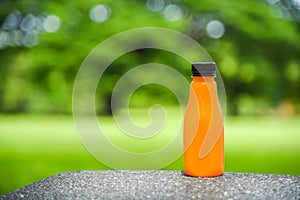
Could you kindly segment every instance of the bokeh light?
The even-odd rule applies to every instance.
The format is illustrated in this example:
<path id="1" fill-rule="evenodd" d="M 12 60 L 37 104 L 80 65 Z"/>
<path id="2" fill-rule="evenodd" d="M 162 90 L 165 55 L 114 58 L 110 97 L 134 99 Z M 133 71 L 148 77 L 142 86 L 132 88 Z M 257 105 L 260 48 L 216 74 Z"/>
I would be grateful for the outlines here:
<path id="1" fill-rule="evenodd" d="M 2 25 L 2 29 L 0 33 L 0 48 L 12 47 L 16 47 L 21 46 L 30 47 L 34 46 L 38 44 L 38 36 L 44 30 L 48 32 L 54 32 L 58 30 L 60 25 L 60 20 L 57 16 L 53 15 L 46 17 L 42 15 L 37 16 L 31 13 L 23 14 L 20 11 L 16 10 L 6 16 L 4 20 Z"/>
<path id="2" fill-rule="evenodd" d="M 184 14 L 180 6 L 173 4 L 171 4 L 166 6 L 163 12 L 165 18 L 169 21 L 177 21 L 182 19 Z"/>
<path id="3" fill-rule="evenodd" d="M 31 14 L 27 14 L 22 20 L 21 24 L 20 25 L 20 29 L 27 33 L 33 32 L 32 31 L 34 28 L 36 23 L 35 16 L 34 16 Z"/>
<path id="4" fill-rule="evenodd" d="M 32 34 L 30 34 L 26 33 L 23 38 L 22 43 L 24 46 L 29 47 L 35 46 L 38 42 L 38 39 L 36 35 Z"/>
<path id="5" fill-rule="evenodd" d="M 90 12 L 89 13 L 90 18 L 93 22 L 98 23 L 100 23 L 106 21 L 110 16 L 110 10 L 108 6 L 99 4 L 100 5 L 97 5 L 91 8 Z"/>
<path id="6" fill-rule="evenodd" d="M 224 25 L 221 21 L 217 20 L 213 20 L 209 22 L 206 27 L 207 34 L 212 38 L 216 39 L 220 38 L 224 35 L 225 31 L 225 29 Z"/>
<path id="7" fill-rule="evenodd" d="M 49 17 L 48 15 L 43 23 L 43 27 L 45 31 L 49 32 L 53 33 L 51 32 L 56 32 L 60 27 L 60 18 L 58 16 L 54 15 L 49 15 Z"/>
<path id="8" fill-rule="evenodd" d="M 0 48 L 4 48 L 9 44 L 10 38 L 9 34 L 5 31 L 0 31 Z"/>
<path id="9" fill-rule="evenodd" d="M 22 41 L 24 34 L 21 30 L 14 30 L 10 32 L 10 36 L 12 45 L 19 46 L 20 46 L 24 43 Z"/>
<path id="10" fill-rule="evenodd" d="M 21 14 L 18 12 L 14 12 L 16 13 L 12 13 L 7 16 L 3 24 L 3 29 L 6 30 L 12 30 L 18 28 L 19 24 L 19 23 L 21 20 Z"/>
<path id="11" fill-rule="evenodd" d="M 147 0 L 147 1 L 146 5 L 148 9 L 154 12 L 157 12 L 162 10 L 164 6 L 165 5 L 164 0 Z"/>

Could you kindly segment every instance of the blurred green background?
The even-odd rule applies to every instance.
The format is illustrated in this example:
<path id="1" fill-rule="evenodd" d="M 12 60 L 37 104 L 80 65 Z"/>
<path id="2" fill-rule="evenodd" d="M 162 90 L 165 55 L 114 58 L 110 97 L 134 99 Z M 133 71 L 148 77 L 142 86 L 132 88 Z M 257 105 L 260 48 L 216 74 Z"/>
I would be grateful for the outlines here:
<path id="1" fill-rule="evenodd" d="M 188 35 L 199 42 L 208 52 L 217 64 L 225 84 L 227 97 L 227 114 L 225 130 L 226 171 L 291 174 L 300 175 L 300 55 L 300 0 L 292 0 L 213 1 L 207 0 L 196 1 L 164 0 L 133 0 L 129 1 L 93 0 L 56 1 L 52 0 L 39 1 L 27 0 L 22 1 L 0 0 L 0 195 L 24 185 L 62 171 L 97 169 L 109 169 L 95 159 L 84 149 L 77 135 L 72 117 L 72 90 L 76 74 L 82 62 L 91 50 L 102 41 L 117 33 L 134 28 L 151 26 L 167 28 L 179 31 Z M 110 123 L 110 96 L 115 83 L 121 75 L 134 66 L 150 62 L 156 62 L 172 66 L 182 66 L 182 72 L 190 82 L 190 70 L 187 62 L 168 52 L 148 49 L 131 52 L 117 59 L 106 72 L 105 86 L 98 89 L 96 110 L 106 126 L 115 126 Z M 176 108 L 177 102 L 173 95 L 164 88 L 150 85 L 139 89 L 131 106 L 142 109 L 147 108 L 154 103 L 163 103 L 171 108 Z M 181 158 L 165 169 L 182 169 L 182 158 Z"/>

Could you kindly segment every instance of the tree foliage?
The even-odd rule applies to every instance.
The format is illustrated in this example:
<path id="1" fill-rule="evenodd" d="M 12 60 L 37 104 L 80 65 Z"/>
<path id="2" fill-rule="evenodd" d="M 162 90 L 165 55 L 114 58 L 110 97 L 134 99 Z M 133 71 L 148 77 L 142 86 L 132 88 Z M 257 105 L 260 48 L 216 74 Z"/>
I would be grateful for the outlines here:
<path id="1" fill-rule="evenodd" d="M 218 65 L 224 80 L 227 92 L 229 111 L 234 114 L 246 112 L 253 113 L 275 107 L 287 101 L 295 108 L 299 105 L 300 59 L 300 47 L 299 2 L 294 0 L 270 1 L 255 0 L 239 2 L 231 0 L 225 1 L 211 1 L 207 0 L 197 1 L 154 0 L 112 1 L 108 0 L 98 1 L 82 1 L 78 0 L 61 2 L 52 0 L 38 1 L 29 0 L 16 2 L 7 0 L 0 0 L 0 58 L 1 62 L 0 71 L 0 112 L 29 112 L 70 113 L 72 102 L 72 89 L 77 70 L 84 59 L 96 45 L 110 36 L 132 28 L 153 26 L 173 29 L 187 34 L 204 46 Z M 106 87 L 99 89 L 97 100 L 103 103 L 98 107 L 99 112 L 109 112 L 106 108 L 109 101 L 112 88 L 120 75 L 133 66 L 154 61 L 171 65 L 187 65 L 185 61 L 166 52 L 151 50 L 144 50 L 130 53 L 117 60 L 113 65 L 122 65 L 124 71 L 114 71 L 115 67 L 107 71 Z M 209 35 L 208 24 L 213 21 L 221 22 L 225 28 L 225 32 L 220 36 Z M 91 11 L 96 5 L 101 5 L 107 8 L 106 19 L 92 20 Z M 165 101 L 174 103 L 172 94 L 167 93 L 163 90 L 159 90 L 154 93 Z M 33 15 L 35 25 L 26 25 L 26 16 L 29 22 Z M 186 68 L 182 72 L 188 74 L 190 69 Z M 149 87 L 147 91 L 152 92 L 156 89 Z M 50 24 L 47 30 L 46 19 Z M 59 28 L 55 30 L 57 23 L 57 16 Z M 144 88 L 144 95 L 148 95 Z"/>

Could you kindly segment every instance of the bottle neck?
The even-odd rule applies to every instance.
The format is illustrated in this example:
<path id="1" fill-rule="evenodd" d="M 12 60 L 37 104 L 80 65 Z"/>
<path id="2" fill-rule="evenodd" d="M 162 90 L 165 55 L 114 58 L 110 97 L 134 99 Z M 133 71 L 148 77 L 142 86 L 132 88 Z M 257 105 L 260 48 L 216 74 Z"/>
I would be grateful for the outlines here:
<path id="1" fill-rule="evenodd" d="M 194 82 L 214 82 L 214 78 L 216 77 L 213 76 L 194 76 L 192 77 Z"/>

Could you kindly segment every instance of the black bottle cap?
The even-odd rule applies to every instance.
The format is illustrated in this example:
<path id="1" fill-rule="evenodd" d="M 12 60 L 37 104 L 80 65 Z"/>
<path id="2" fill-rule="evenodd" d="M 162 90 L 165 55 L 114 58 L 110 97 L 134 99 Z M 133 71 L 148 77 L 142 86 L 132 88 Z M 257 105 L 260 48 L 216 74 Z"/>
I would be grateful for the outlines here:
<path id="1" fill-rule="evenodd" d="M 197 63 L 192 63 L 192 76 L 216 76 L 216 66 L 215 62 L 195 62 Z"/>

